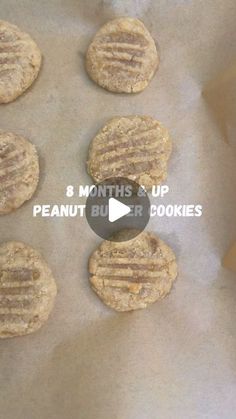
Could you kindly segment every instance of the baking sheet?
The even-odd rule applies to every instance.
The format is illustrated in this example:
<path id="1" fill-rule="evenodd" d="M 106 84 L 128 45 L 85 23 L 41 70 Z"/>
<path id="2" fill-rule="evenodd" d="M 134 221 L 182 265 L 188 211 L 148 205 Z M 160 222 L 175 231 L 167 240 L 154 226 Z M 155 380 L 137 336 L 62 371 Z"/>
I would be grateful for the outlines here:
<path id="1" fill-rule="evenodd" d="M 236 404 L 236 280 L 235 275 L 221 268 L 221 259 L 230 243 L 236 239 L 235 102 L 235 83 L 234 70 L 236 63 L 236 3 L 232 0 L 87 1 L 81 0 L 0 0 L 0 16 L 29 32 L 38 44 L 44 55 L 43 67 L 38 80 L 29 91 L 15 102 L 0 107 L 0 129 L 16 131 L 35 142 L 40 154 L 41 178 L 37 193 L 33 200 L 12 214 L 0 218 L 0 241 L 21 240 L 40 250 L 52 269 L 57 280 L 59 291 L 55 309 L 48 323 L 35 335 L 0 342 L 0 417 L 4 419 L 150 419 L 235 418 Z M 92 183 L 85 169 L 89 141 L 106 120 L 116 115 L 134 114 L 148 114 L 160 120 L 170 129 L 175 146 L 169 168 L 168 184 L 171 189 L 164 203 L 195 203 L 204 205 L 203 218 L 151 219 L 148 228 L 157 233 L 172 246 L 178 257 L 179 277 L 169 297 L 145 310 L 129 313 L 117 313 L 105 307 L 88 286 L 87 259 L 100 241 L 90 229 L 85 219 L 60 219 L 32 218 L 33 204 L 71 203 L 65 196 L 66 186 Z M 161 54 L 160 70 L 145 91 L 137 95 L 115 95 L 100 88 L 87 78 L 84 66 L 84 55 L 91 38 L 104 22 L 118 16 L 135 16 L 142 19 L 160 46 Z"/>

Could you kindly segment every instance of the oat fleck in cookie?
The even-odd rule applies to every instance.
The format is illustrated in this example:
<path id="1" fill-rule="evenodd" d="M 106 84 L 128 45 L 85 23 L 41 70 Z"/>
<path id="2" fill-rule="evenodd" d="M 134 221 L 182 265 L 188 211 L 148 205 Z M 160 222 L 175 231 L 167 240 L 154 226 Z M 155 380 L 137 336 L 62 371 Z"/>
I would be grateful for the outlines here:
<path id="1" fill-rule="evenodd" d="M 159 58 L 155 43 L 149 32 L 140 20 L 132 18 L 120 18 L 108 22 L 98 31 L 89 47 L 87 52 L 86 63 L 87 72 L 96 83 L 109 91 L 116 92 L 135 93 L 143 90 L 149 83 L 157 69 L 159 64 Z"/>
<path id="2" fill-rule="evenodd" d="M 124 177 L 132 180 L 143 186 L 148 190 L 154 185 L 158 185 L 167 177 L 167 165 L 172 149 L 172 144 L 168 130 L 159 122 L 148 116 L 129 116 L 125 117 L 119 117 L 111 119 L 98 133 L 90 145 L 88 161 L 88 172 L 96 182 L 100 182 L 107 178 L 116 177 Z"/>
<path id="3" fill-rule="evenodd" d="M 34 145 L 24 138 L 15 134 L 0 132 L 0 215 L 7 214 L 21 206 L 24 202 L 30 199 L 35 191 L 39 180 L 39 163 L 37 153 Z"/>
<path id="4" fill-rule="evenodd" d="M 16 26 L 7 22 L 0 20 L 0 103 L 7 103 L 13 101 L 27 89 L 28 89 L 37 77 L 41 66 L 41 53 L 36 44 L 28 34 L 23 32 Z"/>
<path id="5" fill-rule="evenodd" d="M 0 245 L 0 338 L 4 338 L 29 334 L 36 331 L 46 322 L 53 307 L 56 294 L 57 293 L 56 284 L 51 271 L 39 253 L 31 247 L 19 242 L 8 242 Z"/>
<path id="6" fill-rule="evenodd" d="M 126 241 L 121 241 L 122 237 L 126 240 L 131 230 L 124 230 L 116 234 L 117 241 L 104 241 L 91 256 L 89 262 L 90 281 L 93 289 L 103 302 L 110 307 L 118 311 L 127 311 L 144 308 L 167 295 L 170 291 L 177 274 L 177 265 L 175 255 L 169 246 L 168 246 L 154 234 L 146 232 L 141 233 L 133 239 Z"/>

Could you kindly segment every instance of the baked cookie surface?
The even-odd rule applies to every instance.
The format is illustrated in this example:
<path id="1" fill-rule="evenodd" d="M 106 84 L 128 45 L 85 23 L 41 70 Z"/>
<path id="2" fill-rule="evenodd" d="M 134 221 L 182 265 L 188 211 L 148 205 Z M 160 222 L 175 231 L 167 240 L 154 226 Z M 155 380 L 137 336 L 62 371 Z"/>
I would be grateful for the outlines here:
<path id="1" fill-rule="evenodd" d="M 169 246 L 168 246 L 154 234 L 146 232 L 142 232 L 132 240 L 120 242 L 110 241 L 104 241 L 91 256 L 89 262 L 90 282 L 93 289 L 103 302 L 110 307 L 118 311 L 127 311 L 144 308 L 158 300 L 164 298 L 170 291 L 173 283 L 177 275 L 177 265 L 175 255 Z M 128 229 L 117 233 L 117 241 L 123 237 L 127 238 L 127 234 L 131 234 Z"/>
<path id="2" fill-rule="evenodd" d="M 12 101 L 22 94 L 25 90 L 29 88 L 36 78 L 39 72 L 42 58 L 41 53 L 38 47 L 31 37 L 26 33 L 22 31 L 16 26 L 8 22 L 0 20 L 0 103 L 7 103 Z"/>
<path id="3" fill-rule="evenodd" d="M 57 293 L 56 284 L 51 271 L 43 259 L 38 251 L 20 242 L 6 242 L 0 246 L 0 338 L 4 338 L 29 334 L 37 330 L 46 322 L 53 307 L 56 294 Z"/>
<path id="4" fill-rule="evenodd" d="M 122 177 L 130 179 L 145 187 L 148 191 L 153 185 L 158 185 L 167 177 L 167 165 L 172 149 L 172 142 L 168 130 L 157 121 L 148 116 L 127 116 L 114 118 L 107 122 L 103 128 L 98 133 L 92 141 L 90 146 L 87 166 L 88 172 L 96 182 L 100 182 L 106 179 L 114 177 Z"/>
<path id="5" fill-rule="evenodd" d="M 21 206 L 26 201 L 30 199 L 35 191 L 39 180 L 39 163 L 36 148 L 29 141 L 22 137 L 13 133 L 0 132 L 0 215 L 7 214 Z"/>
<path id="6" fill-rule="evenodd" d="M 86 59 L 86 65 L 87 71 L 90 76 L 97 84 L 106 89 L 113 92 L 135 93 L 143 90 L 149 83 L 157 69 L 159 64 L 159 58 L 155 43 L 149 32 L 140 20 L 132 18 L 119 18 L 108 22 L 97 32 L 88 49 Z"/>

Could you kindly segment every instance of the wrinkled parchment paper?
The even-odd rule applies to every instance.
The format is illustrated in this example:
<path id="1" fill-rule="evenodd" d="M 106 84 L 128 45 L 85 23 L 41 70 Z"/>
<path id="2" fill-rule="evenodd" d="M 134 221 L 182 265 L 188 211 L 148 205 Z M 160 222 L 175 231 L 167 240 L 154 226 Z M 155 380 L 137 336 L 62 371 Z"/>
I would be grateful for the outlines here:
<path id="1" fill-rule="evenodd" d="M 53 0 L 0 0 L 0 18 L 16 24 L 31 34 L 43 52 L 44 62 L 39 78 L 30 90 L 14 103 L 0 106 L 0 128 L 17 132 L 34 142 L 40 153 L 41 173 L 40 185 L 34 199 L 12 214 L 0 218 L 0 241 L 15 240 L 24 241 L 40 250 L 54 272 L 59 290 L 55 309 L 48 323 L 36 334 L 26 337 L 0 341 L 0 418 L 5 419 L 212 419 L 235 419 L 236 406 L 236 276 L 221 267 L 221 259 L 227 248 L 236 239 L 236 147 L 235 132 L 236 4 L 234 0 L 153 0 L 149 1 Z M 204 210 L 203 218 L 152 218 L 148 227 L 169 243 L 178 255 L 179 277 L 169 297 L 145 310 L 119 314 L 105 307 L 88 286 L 87 261 L 90 254 L 101 241 L 90 229 L 85 219 L 66 219 L 32 218 L 32 205 L 78 202 L 65 197 L 66 186 L 90 183 L 85 167 L 89 142 L 106 120 L 117 115 L 128 115 L 133 113 L 148 114 L 162 121 L 171 131 L 174 147 L 169 169 L 168 183 L 170 191 L 164 203 L 203 204 Z M 106 92 L 89 80 L 84 67 L 84 56 L 91 38 L 104 22 L 118 16 L 136 16 L 144 22 L 160 46 L 161 54 L 160 69 L 147 89 L 138 95 L 119 95 Z"/>

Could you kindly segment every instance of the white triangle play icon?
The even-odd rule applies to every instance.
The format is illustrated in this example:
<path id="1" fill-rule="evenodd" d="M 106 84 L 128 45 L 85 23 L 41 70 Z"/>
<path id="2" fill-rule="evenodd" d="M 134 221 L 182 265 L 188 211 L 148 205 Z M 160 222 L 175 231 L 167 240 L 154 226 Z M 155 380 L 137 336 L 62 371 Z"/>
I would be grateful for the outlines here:
<path id="1" fill-rule="evenodd" d="M 108 216 L 109 222 L 114 222 L 117 220 L 130 213 L 131 211 L 130 207 L 126 205 L 114 198 L 110 198 L 109 201 L 109 214 Z"/>

